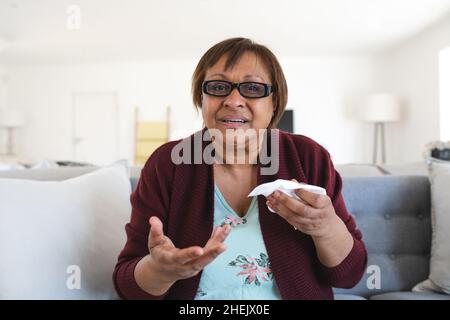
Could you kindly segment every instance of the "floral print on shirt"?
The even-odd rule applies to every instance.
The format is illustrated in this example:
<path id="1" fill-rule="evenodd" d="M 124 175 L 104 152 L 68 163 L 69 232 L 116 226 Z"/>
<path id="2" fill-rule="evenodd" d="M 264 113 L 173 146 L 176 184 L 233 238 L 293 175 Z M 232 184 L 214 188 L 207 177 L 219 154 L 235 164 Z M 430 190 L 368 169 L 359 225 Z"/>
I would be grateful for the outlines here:
<path id="1" fill-rule="evenodd" d="M 240 255 L 233 261 L 228 264 L 231 266 L 238 267 L 242 269 L 236 276 L 247 276 L 244 281 L 244 283 L 249 285 L 253 283 L 258 286 L 260 286 L 262 281 L 268 281 L 273 279 L 273 275 L 268 257 L 265 253 L 260 253 L 260 258 L 256 258 L 248 256 Z"/>
<path id="2" fill-rule="evenodd" d="M 222 227 L 226 224 L 230 225 L 231 227 L 235 227 L 238 225 L 244 224 L 248 222 L 247 221 L 245 218 L 234 217 L 236 216 L 231 215 L 227 215 L 226 219 L 220 224 L 220 227 Z"/>
<path id="3" fill-rule="evenodd" d="M 203 291 L 199 288 L 197 291 L 197 297 L 203 297 L 207 295 L 207 293 Z"/>

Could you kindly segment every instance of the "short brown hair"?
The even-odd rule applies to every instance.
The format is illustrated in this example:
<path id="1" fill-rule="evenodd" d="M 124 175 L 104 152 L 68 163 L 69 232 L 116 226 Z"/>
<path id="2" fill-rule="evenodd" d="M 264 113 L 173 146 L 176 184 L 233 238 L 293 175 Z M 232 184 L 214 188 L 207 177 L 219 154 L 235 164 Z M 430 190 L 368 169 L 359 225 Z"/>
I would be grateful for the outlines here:
<path id="1" fill-rule="evenodd" d="M 220 58 L 226 55 L 227 59 L 225 63 L 225 69 L 227 70 L 235 65 L 243 54 L 247 52 L 251 52 L 255 54 L 257 58 L 260 58 L 269 72 L 273 89 L 272 98 L 275 111 L 268 128 L 275 128 L 283 114 L 287 103 L 288 92 L 287 85 L 281 66 L 273 53 L 266 47 L 246 38 L 231 38 L 218 43 L 210 48 L 201 58 L 192 76 L 192 92 L 194 105 L 200 109 L 202 105 L 202 86 L 207 70 L 216 64 Z"/>

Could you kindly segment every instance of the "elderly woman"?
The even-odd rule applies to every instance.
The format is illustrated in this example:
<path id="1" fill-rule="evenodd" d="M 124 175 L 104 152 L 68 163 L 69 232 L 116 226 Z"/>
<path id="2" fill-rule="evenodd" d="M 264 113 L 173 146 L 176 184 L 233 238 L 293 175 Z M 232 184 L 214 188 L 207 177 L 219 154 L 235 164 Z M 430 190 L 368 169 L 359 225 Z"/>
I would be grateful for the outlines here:
<path id="1" fill-rule="evenodd" d="M 353 287 L 362 278 L 367 262 L 367 255 L 361 234 L 347 210 L 341 193 L 342 185 L 341 178 L 334 168 L 328 151 L 308 137 L 275 130 L 287 104 L 287 86 L 280 64 L 269 49 L 244 38 L 232 38 L 216 44 L 203 55 L 193 75 L 192 88 L 194 104 L 201 109 L 205 126 L 201 133 L 216 131 L 211 142 L 203 141 L 192 149 L 203 151 L 212 146 L 215 161 L 196 163 L 175 163 L 173 150 L 181 141 L 169 142 L 155 151 L 144 165 L 136 191 L 131 195 L 132 211 L 131 220 L 126 226 L 127 242 L 119 257 L 113 276 L 116 289 L 122 298 L 133 299 L 333 299 L 332 287 Z M 327 194 L 320 195 L 301 189 L 295 191 L 299 199 L 275 190 L 270 196 L 247 197 L 250 191 L 260 184 L 278 179 L 294 180 L 323 187 Z M 269 140 L 257 135 L 256 148 L 251 146 L 249 135 L 239 142 L 229 132 L 245 133 L 252 130 L 268 130 L 276 133 L 276 160 L 279 169 L 271 175 L 263 174 L 260 153 Z M 235 151 L 244 151 L 246 161 L 230 161 Z"/>

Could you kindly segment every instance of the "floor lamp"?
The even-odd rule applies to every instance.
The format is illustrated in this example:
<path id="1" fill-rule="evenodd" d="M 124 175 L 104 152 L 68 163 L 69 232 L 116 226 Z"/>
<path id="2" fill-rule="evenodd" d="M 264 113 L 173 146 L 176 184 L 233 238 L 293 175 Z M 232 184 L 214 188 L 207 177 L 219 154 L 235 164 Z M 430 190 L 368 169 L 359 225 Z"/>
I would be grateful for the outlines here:
<path id="1" fill-rule="evenodd" d="M 367 102 L 365 107 L 364 118 L 366 122 L 374 123 L 373 159 L 371 164 L 376 165 L 378 162 L 378 138 L 380 135 L 381 157 L 381 162 L 383 165 L 386 161 L 385 132 L 385 123 L 400 121 L 400 105 L 399 98 L 393 94 L 383 93 L 379 94 L 373 94 L 368 96 Z"/>

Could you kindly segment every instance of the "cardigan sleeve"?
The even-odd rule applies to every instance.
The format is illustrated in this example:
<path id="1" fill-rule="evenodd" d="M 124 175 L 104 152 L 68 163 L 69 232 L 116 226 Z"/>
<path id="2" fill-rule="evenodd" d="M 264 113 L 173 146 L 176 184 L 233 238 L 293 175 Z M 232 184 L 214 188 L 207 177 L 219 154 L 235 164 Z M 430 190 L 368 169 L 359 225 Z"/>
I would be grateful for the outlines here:
<path id="1" fill-rule="evenodd" d="M 142 290 L 136 282 L 134 275 L 134 271 L 137 264 L 141 259 L 149 253 L 148 246 L 148 237 L 150 229 L 149 220 L 151 216 L 157 216 L 162 222 L 164 227 L 166 226 L 168 207 L 170 200 L 170 162 L 170 151 L 170 147 L 167 143 L 155 151 L 147 161 L 143 168 L 135 191 L 131 194 L 130 198 L 132 209 L 130 221 L 126 224 L 125 229 L 127 237 L 126 243 L 124 248 L 119 255 L 118 260 L 113 275 L 113 281 L 117 292 L 122 299 L 162 299 L 168 294 L 166 293 L 160 296 L 153 296 Z"/>
<path id="2" fill-rule="evenodd" d="M 347 256 L 339 265 L 330 268 L 325 266 L 319 262 L 323 279 L 333 287 L 346 288 L 352 288 L 360 281 L 365 271 L 367 263 L 367 254 L 365 246 L 362 240 L 362 233 L 357 227 L 354 219 L 347 209 L 342 194 L 342 180 L 339 174 L 335 169 L 328 152 L 323 149 L 324 154 L 323 161 L 324 171 L 329 172 L 325 180 L 325 188 L 332 201 L 336 213 L 345 224 L 347 228 L 353 237 L 354 242 L 351 250 Z"/>
<path id="3" fill-rule="evenodd" d="M 328 151 L 317 143 L 313 143 L 311 148 L 304 153 L 303 164 L 308 181 L 313 184 L 319 185 L 325 188 L 328 195 L 331 199 L 336 213 L 345 224 L 352 236 L 354 241 L 352 249 L 344 260 L 338 265 L 334 267 L 328 267 L 324 265 L 318 260 L 319 273 L 323 281 L 333 287 L 344 288 L 352 288 L 360 281 L 365 271 L 367 264 L 367 252 L 364 244 L 362 240 L 362 233 L 357 227 L 354 219 L 347 210 L 342 194 L 342 180 L 340 175 L 335 169 Z"/>

